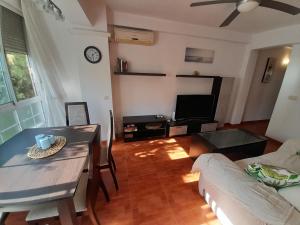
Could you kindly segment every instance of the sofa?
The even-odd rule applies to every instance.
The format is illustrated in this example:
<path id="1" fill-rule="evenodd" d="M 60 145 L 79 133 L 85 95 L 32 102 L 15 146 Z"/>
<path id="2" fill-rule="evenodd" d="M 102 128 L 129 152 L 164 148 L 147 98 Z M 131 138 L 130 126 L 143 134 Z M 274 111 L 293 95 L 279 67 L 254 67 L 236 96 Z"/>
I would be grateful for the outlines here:
<path id="1" fill-rule="evenodd" d="M 275 152 L 261 156 L 242 160 L 234 162 L 230 160 L 222 154 L 202 154 L 194 163 L 192 170 L 194 172 L 200 171 L 199 188 L 199 193 L 203 196 L 223 225 L 300 225 L 300 211 L 296 207 L 279 194 L 276 189 L 257 181 L 252 177 L 247 174 L 244 170 L 250 163 L 259 163 L 281 167 L 300 174 L 300 139 L 295 140 L 288 140 Z M 300 193 L 295 195 L 296 201 L 300 200 Z"/>

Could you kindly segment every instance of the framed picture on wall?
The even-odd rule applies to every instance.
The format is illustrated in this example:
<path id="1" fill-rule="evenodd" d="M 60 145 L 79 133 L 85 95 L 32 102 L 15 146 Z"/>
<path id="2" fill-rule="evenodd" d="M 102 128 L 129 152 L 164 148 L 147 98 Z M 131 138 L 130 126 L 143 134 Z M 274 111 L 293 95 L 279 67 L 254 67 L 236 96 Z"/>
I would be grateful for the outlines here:
<path id="1" fill-rule="evenodd" d="M 191 48 L 186 48 L 185 58 L 185 62 L 203 63 L 213 63 L 215 54 L 214 50 L 205 49 Z"/>
<path id="2" fill-rule="evenodd" d="M 269 57 L 267 61 L 267 62 L 264 73 L 262 79 L 262 83 L 267 83 L 271 82 L 273 73 L 275 66 L 276 59 L 271 57 Z"/>

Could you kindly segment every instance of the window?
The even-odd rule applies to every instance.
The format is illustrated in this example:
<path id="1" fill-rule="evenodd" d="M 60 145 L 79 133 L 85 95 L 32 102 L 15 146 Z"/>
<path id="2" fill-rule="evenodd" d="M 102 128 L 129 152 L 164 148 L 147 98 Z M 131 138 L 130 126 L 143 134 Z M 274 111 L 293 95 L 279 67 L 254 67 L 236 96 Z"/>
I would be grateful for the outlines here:
<path id="1" fill-rule="evenodd" d="M 4 142 L 22 130 L 27 128 L 40 127 L 45 126 L 45 120 L 41 101 L 36 92 L 30 68 L 24 28 L 24 22 L 22 17 L 3 7 L 0 7 L 1 34 L 0 43 L 0 144 Z"/>
<path id="2" fill-rule="evenodd" d="M 6 83 L 3 70 L 1 67 L 0 72 L 0 105 L 2 105 L 10 102 L 10 98 L 8 89 Z"/>
<path id="3" fill-rule="evenodd" d="M 17 101 L 25 100 L 26 99 L 35 97 L 35 94 L 33 86 L 32 79 L 30 74 L 28 60 L 27 55 L 23 53 L 7 52 L 6 53 L 6 59 L 10 76 L 10 77 L 14 91 Z"/>

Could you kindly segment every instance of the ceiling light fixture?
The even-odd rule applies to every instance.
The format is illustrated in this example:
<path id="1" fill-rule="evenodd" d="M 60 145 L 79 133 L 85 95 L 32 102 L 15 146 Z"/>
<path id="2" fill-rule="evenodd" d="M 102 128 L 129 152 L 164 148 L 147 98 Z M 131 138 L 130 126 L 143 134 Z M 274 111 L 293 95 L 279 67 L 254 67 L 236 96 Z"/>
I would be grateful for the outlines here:
<path id="1" fill-rule="evenodd" d="M 256 0 L 243 0 L 239 2 L 237 6 L 237 10 L 242 13 L 251 11 L 257 7 L 259 6 L 260 2 Z"/>
<path id="2" fill-rule="evenodd" d="M 288 56 L 286 56 L 282 61 L 282 65 L 285 66 L 287 66 L 289 64 L 290 60 Z"/>
<path id="3" fill-rule="evenodd" d="M 37 3 L 42 6 L 42 8 L 45 12 L 55 16 L 56 19 L 59 20 L 64 21 L 65 18 L 63 14 L 61 9 L 51 0 L 36 0 Z"/>

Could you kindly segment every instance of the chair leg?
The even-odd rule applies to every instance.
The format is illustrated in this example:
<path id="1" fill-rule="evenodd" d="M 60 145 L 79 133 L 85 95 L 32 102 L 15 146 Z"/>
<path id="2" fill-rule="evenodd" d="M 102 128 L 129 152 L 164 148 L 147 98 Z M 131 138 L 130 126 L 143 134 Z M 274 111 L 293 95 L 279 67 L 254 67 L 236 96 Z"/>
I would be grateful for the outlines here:
<path id="1" fill-rule="evenodd" d="M 97 199 L 98 187 L 100 180 L 102 181 L 101 175 L 99 170 L 99 176 L 95 178 L 88 181 L 87 192 L 87 198 L 86 202 L 87 204 L 87 208 L 88 216 L 93 225 L 100 225 L 99 219 L 98 219 L 94 209 Z"/>
<path id="2" fill-rule="evenodd" d="M 113 165 L 113 166 L 115 173 L 117 169 L 116 166 L 113 156 L 111 154 L 111 158 Z"/>
<path id="3" fill-rule="evenodd" d="M 109 168 L 109 169 L 113 178 L 113 179 L 115 186 L 116 189 L 118 192 L 119 188 L 116 176 L 115 175 L 112 165 L 110 163 Z"/>
<path id="4" fill-rule="evenodd" d="M 5 221 L 7 218 L 9 214 L 10 213 L 3 213 L 0 219 L 0 225 L 5 225 Z"/>
<path id="5" fill-rule="evenodd" d="M 95 209 L 88 208 L 88 214 L 89 218 L 93 225 L 100 225 L 99 219 L 98 219 L 94 210 Z"/>
<path id="6" fill-rule="evenodd" d="M 99 184 L 98 184 L 102 190 L 105 196 L 106 201 L 109 202 L 110 200 L 110 198 L 107 190 L 102 178 L 101 173 L 99 170 Z"/>

